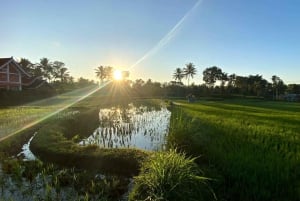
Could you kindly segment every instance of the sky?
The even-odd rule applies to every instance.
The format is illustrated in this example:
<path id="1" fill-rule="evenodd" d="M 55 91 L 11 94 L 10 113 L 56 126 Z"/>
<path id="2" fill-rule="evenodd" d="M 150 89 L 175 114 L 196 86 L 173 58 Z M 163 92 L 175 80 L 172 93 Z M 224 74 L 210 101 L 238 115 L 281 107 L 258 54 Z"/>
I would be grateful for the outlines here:
<path id="1" fill-rule="evenodd" d="M 245 76 L 258 74 L 271 81 L 271 75 L 277 75 L 286 83 L 300 83 L 300 1 L 296 0 L 191 0 L 80 0 L 0 0 L 1 5 L 0 20 L 0 57 L 26 58 L 36 64 L 43 56 L 53 61 L 63 61 L 69 69 L 71 75 L 76 78 L 81 77 L 96 80 L 94 68 L 101 65 L 108 65 L 123 70 L 130 70 L 130 79 L 134 80 L 139 78 L 162 82 L 167 82 L 174 80 L 172 76 L 176 68 L 183 68 L 185 64 L 190 62 L 194 63 L 198 72 L 192 81 L 196 84 L 202 83 L 202 72 L 208 67 L 217 66 L 227 73 Z"/>

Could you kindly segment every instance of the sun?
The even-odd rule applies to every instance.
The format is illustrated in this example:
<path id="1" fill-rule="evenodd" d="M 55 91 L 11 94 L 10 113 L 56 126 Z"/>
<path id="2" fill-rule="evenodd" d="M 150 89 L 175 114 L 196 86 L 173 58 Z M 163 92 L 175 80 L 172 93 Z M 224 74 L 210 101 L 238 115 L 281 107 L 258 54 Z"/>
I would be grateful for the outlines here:
<path id="1" fill-rule="evenodd" d="M 114 81 L 115 80 L 121 80 L 122 78 L 122 72 L 119 70 L 115 70 L 113 74 Z"/>

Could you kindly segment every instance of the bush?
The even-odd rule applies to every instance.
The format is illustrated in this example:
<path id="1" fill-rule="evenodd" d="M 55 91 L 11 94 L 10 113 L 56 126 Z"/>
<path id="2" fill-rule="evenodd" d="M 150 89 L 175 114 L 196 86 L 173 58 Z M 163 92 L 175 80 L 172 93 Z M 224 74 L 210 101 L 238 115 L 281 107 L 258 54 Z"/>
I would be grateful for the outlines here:
<path id="1" fill-rule="evenodd" d="M 179 201 L 188 200 L 209 200 L 208 196 L 212 197 L 207 192 L 208 188 L 206 181 L 209 179 L 201 176 L 201 172 L 197 165 L 194 162 L 195 158 L 189 158 L 183 153 L 176 153 L 176 150 L 171 150 L 167 152 L 158 152 L 153 154 L 142 166 L 140 176 L 135 177 L 134 186 L 129 196 L 129 200 L 168 200 L 172 201 L 181 200 Z"/>

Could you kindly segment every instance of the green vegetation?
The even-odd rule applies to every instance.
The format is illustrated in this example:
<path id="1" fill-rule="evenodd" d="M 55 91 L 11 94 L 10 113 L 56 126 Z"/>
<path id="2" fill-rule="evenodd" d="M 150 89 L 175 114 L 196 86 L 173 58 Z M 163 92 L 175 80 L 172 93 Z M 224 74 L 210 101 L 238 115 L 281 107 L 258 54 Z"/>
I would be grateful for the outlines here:
<path id="1" fill-rule="evenodd" d="M 156 152 L 143 163 L 139 176 L 135 177 L 135 183 L 130 195 L 129 200 L 170 200 L 174 201 L 193 200 L 208 200 L 208 194 L 204 190 L 208 188 L 206 185 L 207 178 L 200 176 L 202 173 L 194 162 L 195 158 L 188 158 L 185 154 L 176 152 L 176 150 L 172 150 L 165 152 Z"/>
<path id="2" fill-rule="evenodd" d="M 69 118 L 66 117 L 59 120 L 55 119 L 51 120 L 47 125 L 39 129 L 38 133 L 31 143 L 31 149 L 41 160 L 55 163 L 66 166 L 94 170 L 98 170 L 104 173 L 130 176 L 138 173 L 140 164 L 147 155 L 147 153 L 141 150 L 135 149 L 109 149 L 101 148 L 92 145 L 88 146 L 81 146 L 77 144 L 79 139 L 89 136 L 94 130 L 98 126 L 99 122 L 97 115 L 99 111 L 98 109 L 81 109 L 79 114 L 70 116 Z"/>
<path id="3" fill-rule="evenodd" d="M 176 144 L 179 148 L 194 156 L 202 156 L 196 161 L 202 169 L 208 173 L 208 177 L 216 179 L 216 181 L 212 182 L 214 191 L 219 199 L 232 200 L 297 200 L 300 196 L 299 182 L 300 176 L 298 169 L 300 163 L 299 159 L 300 141 L 299 137 L 300 115 L 300 108 L 299 104 L 286 103 L 282 102 L 272 102 L 252 100 L 229 100 L 227 101 L 203 101 L 193 104 L 189 104 L 183 101 L 177 101 L 172 107 L 171 128 L 169 136 L 169 142 L 170 146 Z"/>
<path id="4" fill-rule="evenodd" d="M 54 113 L 69 105 L 73 103 L 86 94 L 91 91 L 96 89 L 94 86 L 85 87 L 85 88 L 75 90 L 71 92 L 52 97 L 37 101 L 32 102 L 25 105 L 20 106 L 8 107 L 0 107 L 0 139 L 9 135 L 17 132 L 25 128 L 29 127 L 46 119 Z"/>
<path id="5" fill-rule="evenodd" d="M 14 132 L 16 128 L 21 128 L 24 126 L 29 124 L 38 119 L 42 118 L 54 110 L 50 107 L 29 106 L 24 106 L 22 107 L 9 107 L 0 109 L 0 138 L 4 137 L 7 133 L 9 133 Z"/>
<path id="6" fill-rule="evenodd" d="M 52 117 L 38 126 L 26 130 L 21 134 L 16 135 L 1 143 L 0 151 L 9 155 L 20 149 L 21 145 L 35 132 L 37 132 L 31 143 L 31 150 L 44 162 L 60 165 L 60 170 L 65 169 L 70 172 L 72 168 L 93 173 L 98 172 L 118 178 L 122 176 L 135 176 L 134 186 L 130 196 L 130 200 L 214 200 L 214 192 L 219 200 L 243 200 L 247 201 L 274 200 L 297 200 L 300 195 L 300 175 L 297 170 L 300 164 L 299 158 L 300 142 L 299 136 L 300 114 L 300 107 L 298 103 L 276 102 L 264 101 L 260 99 L 226 99 L 218 97 L 200 98 L 199 102 L 189 103 L 185 101 L 173 99 L 174 102 L 167 101 L 172 114 L 168 144 L 169 148 L 176 147 L 179 153 L 174 151 L 153 153 L 135 149 L 107 149 L 94 146 L 79 146 L 78 142 L 92 133 L 99 123 L 98 117 L 100 108 L 125 105 L 131 102 L 146 105 L 159 105 L 161 100 L 140 99 L 139 97 L 146 97 L 143 91 L 163 95 L 164 91 L 155 91 L 158 86 L 150 81 L 140 85 L 121 85 L 127 81 L 112 83 L 66 110 Z M 28 107 L 20 111 L 25 114 L 19 118 L 26 120 L 26 115 L 48 109 L 41 107 Z M 104 197 L 111 200 L 110 194 L 115 188 L 113 182 L 122 182 L 122 193 L 129 182 L 113 181 L 108 186 Z M 18 117 L 16 108 L 6 108 L 13 112 Z M 104 183 L 99 184 L 98 188 L 104 188 Z M 89 197 L 93 195 L 87 189 Z M 193 90 L 192 86 L 186 90 Z M 85 185 L 85 181 L 80 182 Z"/>
<path id="7" fill-rule="evenodd" d="M 93 171 L 80 170 L 72 168 L 62 168 L 56 165 L 41 162 L 40 160 L 26 162 L 14 159 L 4 159 L 2 162 L 2 170 L 0 180 L 1 187 L 0 192 L 0 196 L 1 200 L 67 200 L 65 201 L 74 200 L 117 200 L 126 192 L 129 181 L 128 178 L 112 176 L 104 176 L 101 172 Z"/>

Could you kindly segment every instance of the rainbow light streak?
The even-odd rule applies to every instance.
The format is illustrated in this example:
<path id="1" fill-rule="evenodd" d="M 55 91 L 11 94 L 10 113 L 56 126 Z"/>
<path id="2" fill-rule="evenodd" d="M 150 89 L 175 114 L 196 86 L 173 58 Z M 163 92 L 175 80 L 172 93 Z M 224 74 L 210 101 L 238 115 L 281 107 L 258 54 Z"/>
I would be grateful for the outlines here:
<path id="1" fill-rule="evenodd" d="M 46 112 L 48 113 L 44 116 L 40 118 L 40 117 L 33 120 L 25 125 L 21 125 L 16 127 L 17 128 L 10 128 L 11 132 L 4 134 L 6 135 L 0 138 L 0 142 L 24 130 L 38 124 L 47 119 L 72 106 L 73 105 L 86 98 L 105 86 L 111 82 L 107 82 L 102 84 L 101 86 L 97 87 L 92 87 L 94 88 L 88 87 L 83 89 L 77 90 L 46 99 L 39 101 L 33 102 L 26 105 L 26 106 L 30 106 L 43 105 L 42 107 L 53 107 L 54 111 Z M 76 98 L 70 98 L 70 94 L 74 94 L 72 95 Z M 66 97 L 66 100 L 61 100 L 62 98 L 60 97 Z M 54 99 L 57 103 L 51 103 Z M 79 90 L 79 94 L 77 94 L 78 92 Z M 73 95 L 76 94 L 76 96 Z"/>

